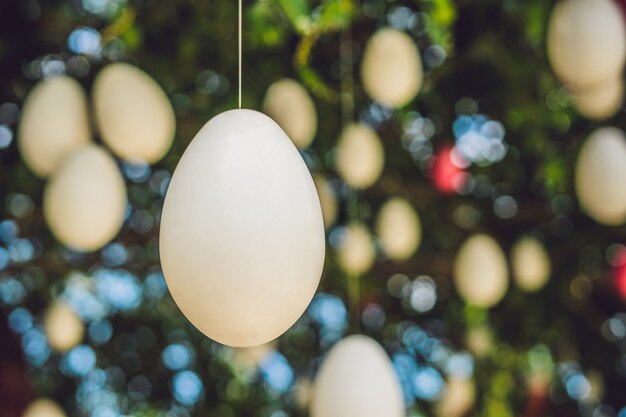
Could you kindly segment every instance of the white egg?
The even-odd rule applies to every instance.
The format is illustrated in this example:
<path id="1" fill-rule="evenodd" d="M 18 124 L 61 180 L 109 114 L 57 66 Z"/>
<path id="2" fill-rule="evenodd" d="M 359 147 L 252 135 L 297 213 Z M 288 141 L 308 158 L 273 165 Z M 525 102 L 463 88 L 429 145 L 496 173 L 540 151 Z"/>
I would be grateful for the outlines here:
<path id="1" fill-rule="evenodd" d="M 36 174 L 41 177 L 45 177 L 54 172 L 64 158 L 75 149 L 91 142 L 91 135 L 87 105 L 87 98 L 80 84 L 70 77 L 58 76 L 39 82 L 28 95 L 24 103 L 18 131 L 18 149 L 26 165 Z"/>
<path id="2" fill-rule="evenodd" d="M 358 189 L 367 188 L 377 181 L 381 174 L 384 166 L 384 150 L 379 137 L 374 130 L 365 124 L 360 124 L 353 123 L 344 127 L 342 132 L 338 141 L 335 158 L 335 163 L 337 171 L 347 184 Z"/>
<path id="3" fill-rule="evenodd" d="M 610 0 L 562 0 L 556 3 L 549 22 L 547 38 L 547 46 L 550 63 L 555 73 L 563 82 L 572 84 L 577 87 L 584 87 L 617 78 L 622 71 L 626 57 L 626 32 L 622 15 L 616 3 Z"/>
<path id="4" fill-rule="evenodd" d="M 370 270 L 375 260 L 375 252 L 373 239 L 366 226 L 359 223 L 352 223 L 346 229 L 341 239 L 337 254 L 337 260 L 341 269 L 351 275 L 359 276 Z"/>
<path id="5" fill-rule="evenodd" d="M 68 417 L 64 411 L 57 403 L 50 399 L 45 398 L 41 398 L 32 402 L 25 410 L 22 415 L 22 417 Z"/>
<path id="6" fill-rule="evenodd" d="M 621 78 L 612 79 L 586 88 L 574 89 L 573 94 L 573 98 L 575 106 L 579 113 L 587 118 L 594 120 L 603 120 L 608 119 L 615 115 L 622 107 L 624 99 L 624 82 Z"/>
<path id="7" fill-rule="evenodd" d="M 597 222 L 608 225 L 622 225 L 626 219 L 626 167 L 626 139 L 622 130 L 612 127 L 605 127 L 596 130 L 589 136 L 580 149 L 576 163 L 574 183 L 577 197 L 582 210 Z"/>
<path id="8" fill-rule="evenodd" d="M 44 217 L 53 235 L 62 243 L 76 250 L 83 251 L 94 251 L 102 247 L 112 240 L 122 227 L 127 204 L 125 182 L 113 158 L 101 147 L 94 145 L 86 145 L 70 154 L 52 176 L 44 191 L 43 204 Z"/>
<path id="9" fill-rule="evenodd" d="M 447 379 L 445 389 L 442 396 L 437 402 L 435 407 L 436 415 L 442 417 L 461 417 L 467 414 L 474 404 L 476 396 L 476 390 L 473 381 L 469 379 L 455 377 Z"/>
<path id="10" fill-rule="evenodd" d="M 499 244 L 490 236 L 483 234 L 477 234 L 468 238 L 463 244 L 457 253 L 453 268 L 454 283 L 459 294 L 468 304 L 483 308 L 489 308 L 499 303 L 505 295 L 508 288 L 508 270 L 505 255 Z"/>
<path id="11" fill-rule="evenodd" d="M 84 325 L 81 319 L 72 308 L 63 302 L 58 301 L 53 303 L 44 316 L 44 329 L 49 345 L 55 350 L 61 352 L 66 352 L 77 345 L 82 341 L 84 334 Z"/>
<path id="12" fill-rule="evenodd" d="M 419 51 L 413 39 L 406 33 L 390 28 L 384 28 L 377 31 L 368 41 L 365 47 L 361 69 L 361 76 L 364 89 L 370 97 L 388 107 L 401 107 L 412 101 L 419 91 L 422 84 L 423 72 Z"/>
<path id="13" fill-rule="evenodd" d="M 543 245 L 535 238 L 529 237 L 525 237 L 518 240 L 514 245 L 511 252 L 511 260 L 513 276 L 515 284 L 522 290 L 528 292 L 534 292 L 539 290 L 545 286 L 551 274 L 551 262 L 550 257 Z"/>
<path id="14" fill-rule="evenodd" d="M 317 132 L 317 115 L 314 103 L 311 97 L 305 88 L 299 83 L 291 79 L 283 79 L 273 83 L 269 88 L 266 93 L 263 104 L 263 111 L 280 125 L 289 137 L 299 149 L 304 149 L 308 147 L 314 139 Z"/>
<path id="15" fill-rule="evenodd" d="M 325 257 L 325 234 L 320 204 L 312 178 L 299 152 L 284 132 L 272 119 L 256 111 L 240 109 L 221 113 L 207 122 L 192 141 L 180 160 L 167 191 L 162 214 L 160 236 L 160 250 L 163 273 L 174 300 L 188 319 L 207 336 L 223 344 L 238 347 L 259 345 L 280 336 L 299 318 L 308 305 L 319 283 Z"/>
<path id="16" fill-rule="evenodd" d="M 351 335 L 340 341 L 329 351 L 320 368 L 314 383 L 312 399 L 310 405 L 310 417 L 383 417 L 405 417 L 405 411 L 401 386 L 388 355 L 378 343 L 369 337 L 361 335 Z"/>
<path id="17" fill-rule="evenodd" d="M 325 228 L 328 228 L 333 225 L 337 217 L 338 206 L 334 190 L 331 185 L 325 177 L 321 175 L 315 175 L 313 178 L 318 194 L 321 206 Z"/>
<path id="18" fill-rule="evenodd" d="M 174 110 L 166 94 L 156 81 L 139 68 L 123 63 L 115 63 L 107 66 L 99 72 L 94 82 L 93 97 L 95 121 L 104 143 L 120 158 L 128 160 L 138 160 L 148 163 L 154 163 L 163 158 L 170 148 L 174 138 L 176 124 Z"/>
<path id="19" fill-rule="evenodd" d="M 398 261 L 406 260 L 414 254 L 420 244 L 422 231 L 420 220 L 417 213 L 413 207 L 406 199 L 397 197 L 390 200 L 384 204 L 379 213 L 376 227 L 379 240 L 383 252 L 391 259 Z"/>

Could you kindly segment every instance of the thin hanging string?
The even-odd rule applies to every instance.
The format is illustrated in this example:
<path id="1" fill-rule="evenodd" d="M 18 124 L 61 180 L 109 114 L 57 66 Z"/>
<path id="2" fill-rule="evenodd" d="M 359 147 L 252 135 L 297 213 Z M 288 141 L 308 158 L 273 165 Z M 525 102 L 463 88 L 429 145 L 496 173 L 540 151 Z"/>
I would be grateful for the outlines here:
<path id="1" fill-rule="evenodd" d="M 242 104 L 242 0 L 238 0 L 238 105 L 241 110 Z"/>

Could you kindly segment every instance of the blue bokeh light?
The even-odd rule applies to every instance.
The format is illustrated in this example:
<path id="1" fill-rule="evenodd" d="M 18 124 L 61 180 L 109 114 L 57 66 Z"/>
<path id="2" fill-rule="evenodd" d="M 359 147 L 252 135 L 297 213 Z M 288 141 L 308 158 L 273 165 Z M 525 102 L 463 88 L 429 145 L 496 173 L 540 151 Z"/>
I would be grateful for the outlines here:
<path id="1" fill-rule="evenodd" d="M 177 344 L 172 344 L 166 347 L 163 352 L 161 357 L 162 361 L 167 368 L 171 370 L 180 370 L 189 367 L 193 360 L 194 355 L 191 349 L 187 346 L 181 343 L 175 343 Z"/>
<path id="2" fill-rule="evenodd" d="M 413 385 L 415 396 L 420 399 L 432 401 L 439 397 L 445 385 L 445 382 L 437 370 L 429 366 L 418 368 L 418 369 L 413 376 Z"/>
<path id="3" fill-rule="evenodd" d="M 263 379 L 268 384 L 270 388 L 277 392 L 282 393 L 287 392 L 291 387 L 294 381 L 294 372 L 291 366 L 285 357 L 277 351 L 272 351 L 259 365 Z"/>
<path id="4" fill-rule="evenodd" d="M 82 54 L 92 56 L 96 56 L 100 54 L 101 50 L 101 36 L 99 32 L 92 28 L 88 27 L 80 27 L 71 32 L 68 38 L 68 46 L 71 51 L 77 54 Z"/>
<path id="5" fill-rule="evenodd" d="M 96 355 L 94 351 L 90 346 L 84 345 L 79 345 L 66 354 L 62 361 L 62 370 L 69 375 L 81 376 L 86 374 L 94 368 L 96 364 Z"/>
<path id="6" fill-rule="evenodd" d="M 31 314 L 24 308 L 20 307 L 11 312 L 8 318 L 8 323 L 11 329 L 16 333 L 21 334 L 31 329 L 33 325 L 33 318 Z"/>
<path id="7" fill-rule="evenodd" d="M 172 381 L 173 394 L 175 399 L 182 404 L 187 405 L 193 405 L 198 401 L 203 391 L 203 385 L 198 375 L 192 371 L 187 370 L 179 372 L 173 376 Z"/>
<path id="8" fill-rule="evenodd" d="M 140 285 L 136 277 L 129 272 L 124 270 L 107 270 L 103 269 L 98 271 L 94 274 L 96 285 L 96 291 L 99 298 L 106 303 L 113 309 L 123 311 L 134 309 L 140 305 L 142 294 Z"/>

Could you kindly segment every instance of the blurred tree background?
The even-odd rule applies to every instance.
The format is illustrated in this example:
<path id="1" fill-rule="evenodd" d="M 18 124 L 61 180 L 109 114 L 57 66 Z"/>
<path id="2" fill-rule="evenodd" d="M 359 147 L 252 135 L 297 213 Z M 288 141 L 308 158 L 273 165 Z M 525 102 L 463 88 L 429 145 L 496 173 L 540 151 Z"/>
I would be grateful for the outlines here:
<path id="1" fill-rule="evenodd" d="M 314 98 L 320 126 L 313 144 L 301 152 L 312 173 L 328 178 L 339 207 L 337 221 L 329 228 L 325 270 L 319 291 L 305 315 L 287 333 L 265 349 L 231 349 L 207 339 L 186 320 L 168 294 L 158 259 L 158 220 L 169 178 L 187 145 L 208 118 L 237 106 L 237 5 L 235 1 L 171 0 L 3 0 L 0 4 L 0 342 L 0 417 L 19 416 L 32 399 L 52 397 L 70 416 L 305 416 L 310 386 L 325 352 L 344 335 L 361 332 L 382 343 L 401 379 L 408 416 L 626 416 L 626 293 L 617 287 L 626 228 L 600 225 L 581 212 L 574 191 L 574 169 L 578 150 L 589 133 L 603 125 L 624 126 L 626 116 L 622 111 L 606 122 L 589 121 L 577 114 L 568 91 L 550 70 L 546 50 L 546 33 L 553 2 L 538 0 L 266 0 L 244 1 L 243 107 L 260 110 L 267 87 L 285 76 L 302 82 Z M 114 61 L 130 62 L 147 72 L 163 87 L 175 108 L 177 128 L 173 146 L 165 158 L 151 166 L 118 161 L 127 183 L 129 206 L 124 226 L 114 241 L 95 253 L 77 253 L 57 242 L 49 232 L 41 212 L 44 183 L 23 164 L 16 147 L 20 110 L 27 94 L 40 79 L 63 73 L 72 76 L 89 92 L 98 70 Z M 466 305 L 451 281 L 455 254 L 466 238 L 477 232 L 491 234 L 508 254 L 519 237 L 530 234 L 545 244 L 552 263 L 551 279 L 539 292 L 528 293 L 511 284 L 503 300 L 490 310 Z M 418 251 L 405 262 L 390 261 L 378 247 L 375 265 L 358 279 L 359 291 L 348 291 L 346 274 L 338 267 L 336 249 L 347 224 L 358 220 L 374 231 L 377 213 L 387 199 L 398 196 L 408 199 L 420 215 L 423 237 Z M 418 46 L 424 67 L 424 83 L 418 96 L 402 109 L 388 109 L 372 101 L 361 87 L 359 66 L 366 41 L 377 29 L 388 26 L 407 32 Z M 339 178 L 334 161 L 338 133 L 353 116 L 376 129 L 384 145 L 385 167 L 380 179 L 366 190 L 354 191 Z M 65 353 L 50 348 L 43 326 L 45 310 L 58 298 L 69 302 L 85 325 L 82 342 Z M 452 171 L 463 179 L 461 184 L 436 170 L 470 131 L 487 151 Z"/>

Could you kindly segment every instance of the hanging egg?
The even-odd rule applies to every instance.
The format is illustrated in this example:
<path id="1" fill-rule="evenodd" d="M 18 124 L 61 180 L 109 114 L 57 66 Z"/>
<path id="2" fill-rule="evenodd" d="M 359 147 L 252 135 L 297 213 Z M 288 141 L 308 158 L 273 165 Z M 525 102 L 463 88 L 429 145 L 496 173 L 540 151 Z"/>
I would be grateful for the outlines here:
<path id="1" fill-rule="evenodd" d="M 305 88 L 299 83 L 291 79 L 283 79 L 273 83 L 269 88 L 266 93 L 263 104 L 263 111 L 278 123 L 293 142 L 300 149 L 306 149 L 314 139 L 317 132 L 317 115 L 314 103 L 311 97 Z"/>
<path id="2" fill-rule="evenodd" d="M 376 228 L 380 244 L 383 252 L 391 259 L 397 261 L 402 261 L 407 259 L 412 256 L 417 249 L 420 243 L 422 233 L 420 220 L 417 213 L 413 207 L 406 199 L 397 197 L 386 202 L 381 209 L 378 216 Z"/>
<path id="3" fill-rule="evenodd" d="M 585 87 L 619 77 L 626 59 L 626 31 L 623 18 L 617 5 L 612 0 L 562 0 L 556 3 L 549 21 L 547 40 L 548 55 L 552 68 L 556 74 L 563 82 L 572 84 L 576 87 Z"/>
<path id="4" fill-rule="evenodd" d="M 423 72 L 419 51 L 414 41 L 407 33 L 391 28 L 384 28 L 377 31 L 368 41 L 365 47 L 361 69 L 361 76 L 364 89 L 371 98 L 388 107 L 401 107 L 412 101 L 418 93 L 422 84 Z"/>
<path id="5" fill-rule="evenodd" d="M 620 78 L 615 78 L 586 88 L 574 89 L 573 96 L 574 104 L 579 113 L 588 119 L 597 120 L 603 120 L 608 119 L 615 115 L 622 107 L 624 99 L 624 81 Z"/>
<path id="6" fill-rule="evenodd" d="M 475 386 L 472 380 L 468 378 L 451 377 L 446 382 L 446 386 L 442 396 L 437 402 L 435 407 L 436 415 L 442 417 L 461 417 L 466 415 L 470 411 L 474 404 L 476 395 L 476 391 Z"/>
<path id="7" fill-rule="evenodd" d="M 95 120 L 103 141 L 118 157 L 128 160 L 137 160 L 153 164 L 163 158 L 170 148 L 174 139 L 176 122 L 173 108 L 166 94 L 156 81 L 139 68 L 123 63 L 113 63 L 101 70 L 94 81 L 93 96 Z"/>
<path id="8" fill-rule="evenodd" d="M 41 398 L 32 402 L 25 410 L 22 415 L 22 417 L 67 417 L 66 413 L 63 410 L 57 403 L 50 399 L 45 398 Z"/>
<path id="9" fill-rule="evenodd" d="M 209 120 L 194 138 L 181 158 L 170 183 L 163 206 L 160 234 L 160 250 L 163 273 L 172 296 L 183 313 L 204 334 L 220 343 L 236 347 L 260 345 L 280 336 L 299 318 L 308 305 L 319 283 L 325 257 L 325 234 L 320 204 L 312 178 L 299 152 L 284 132 L 272 119 L 256 111 L 240 109 L 222 113 Z"/>
<path id="10" fill-rule="evenodd" d="M 41 81 L 32 89 L 25 100 L 18 132 L 18 149 L 26 165 L 38 176 L 45 177 L 53 173 L 65 157 L 75 149 L 89 143 L 91 138 L 86 96 L 80 84 L 70 77 L 59 76 Z"/>
<path id="11" fill-rule="evenodd" d="M 366 226 L 358 223 L 352 223 L 346 229 L 341 237 L 337 255 L 338 263 L 341 269 L 349 274 L 359 276 L 370 270 L 374 262 L 375 258 L 374 242 Z"/>
<path id="12" fill-rule="evenodd" d="M 334 224 L 337 217 L 338 207 L 335 193 L 331 185 L 325 177 L 321 175 L 315 175 L 313 178 L 318 194 L 321 206 L 324 223 L 325 227 L 328 228 Z"/>
<path id="13" fill-rule="evenodd" d="M 622 130 L 612 127 L 603 127 L 591 133 L 580 149 L 576 163 L 574 183 L 577 197 L 582 210 L 597 222 L 607 225 L 622 225 L 626 219 L 626 158 L 626 139 Z"/>
<path id="14" fill-rule="evenodd" d="M 513 276 L 515 284 L 522 290 L 528 292 L 534 292 L 539 290 L 545 286 L 551 274 L 551 261 L 549 255 L 544 247 L 536 238 L 530 237 L 525 237 L 518 240 L 514 245 L 511 252 L 511 260 Z"/>
<path id="15" fill-rule="evenodd" d="M 375 341 L 367 336 L 359 335 L 353 335 L 345 338 L 337 343 L 328 353 L 319 370 L 314 383 L 310 409 L 310 417 L 351 417 L 355 416 L 364 417 L 404 417 L 405 413 L 402 390 L 397 376 L 390 360 L 383 348 Z"/>
<path id="16" fill-rule="evenodd" d="M 44 217 L 53 235 L 62 243 L 78 251 L 95 251 L 110 242 L 122 227 L 127 204 L 125 182 L 113 158 L 101 147 L 94 145 L 86 145 L 70 154 L 56 171 L 46 186 L 43 199 Z"/>
<path id="17" fill-rule="evenodd" d="M 384 166 L 384 150 L 379 137 L 373 129 L 366 125 L 361 123 L 353 123 L 344 127 L 337 144 L 335 165 L 338 172 L 347 184 L 358 189 L 367 188 L 377 181 L 381 174 Z"/>
<path id="18" fill-rule="evenodd" d="M 468 304 L 483 308 L 489 308 L 499 303 L 505 295 L 508 288 L 508 271 L 505 255 L 499 244 L 491 237 L 485 234 L 476 234 L 467 239 L 463 244 L 457 254 L 454 262 L 453 273 L 455 285 L 459 294 Z"/>
<path id="19" fill-rule="evenodd" d="M 72 308 L 63 302 L 58 301 L 53 303 L 46 313 L 44 319 L 44 329 L 49 345 L 55 350 L 59 352 L 67 352 L 82 341 L 84 333 L 84 325 L 81 319 Z"/>

